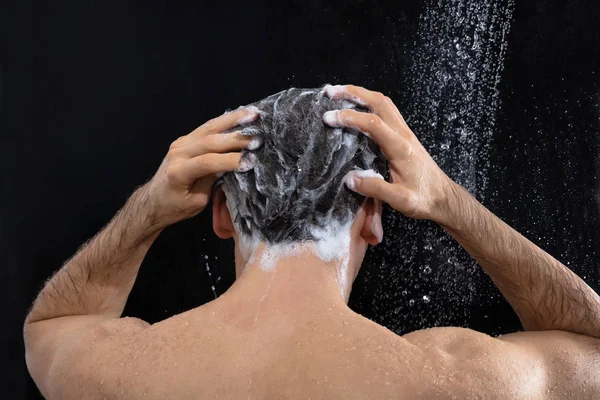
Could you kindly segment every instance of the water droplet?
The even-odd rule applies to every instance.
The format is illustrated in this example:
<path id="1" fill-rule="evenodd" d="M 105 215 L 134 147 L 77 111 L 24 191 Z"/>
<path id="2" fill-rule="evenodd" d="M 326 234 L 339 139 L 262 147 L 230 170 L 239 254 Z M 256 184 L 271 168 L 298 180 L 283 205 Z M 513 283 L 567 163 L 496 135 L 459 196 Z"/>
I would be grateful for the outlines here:
<path id="1" fill-rule="evenodd" d="M 409 301 L 409 305 L 412 306 L 415 304 L 415 300 L 414 299 L 410 299 Z"/>
<path id="2" fill-rule="evenodd" d="M 426 274 L 430 274 L 432 271 L 432 270 L 429 266 L 425 266 L 424 270 L 422 271 Z"/>
<path id="3" fill-rule="evenodd" d="M 423 298 L 423 302 L 425 303 L 429 303 L 430 301 L 430 297 L 426 295 L 424 295 Z"/>

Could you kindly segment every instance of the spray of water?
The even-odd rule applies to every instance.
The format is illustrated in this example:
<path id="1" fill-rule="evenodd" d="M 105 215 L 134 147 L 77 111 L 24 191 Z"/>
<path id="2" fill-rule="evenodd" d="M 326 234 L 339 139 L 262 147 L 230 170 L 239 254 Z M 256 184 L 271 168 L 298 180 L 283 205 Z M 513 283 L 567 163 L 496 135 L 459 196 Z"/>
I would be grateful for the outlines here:
<path id="1" fill-rule="evenodd" d="M 597 160 L 596 165 L 596 177 L 597 183 L 596 196 L 596 200 L 599 212 L 600 212 L 600 156 Z M 596 98 L 596 104 L 595 106 L 596 110 L 596 114 L 599 130 L 600 128 L 600 92 L 598 92 Z M 600 130 L 597 134 L 600 136 Z M 600 272 L 599 275 L 600 277 Z"/>
<path id="2" fill-rule="evenodd" d="M 409 99 L 401 110 L 409 125 L 443 170 L 452 178 L 482 200 L 487 186 L 490 171 L 489 148 L 494 129 L 499 106 L 498 84 L 501 78 L 514 5 L 513 0 L 502 2 L 490 0 L 438 0 L 429 2 L 425 13 L 421 16 L 416 40 L 411 54 L 406 54 L 409 69 L 398 93 L 389 93 L 393 99 Z M 394 212 L 387 212 L 384 221 L 386 236 L 383 244 L 372 252 L 369 261 L 372 266 L 366 274 L 367 284 L 374 293 L 368 293 L 356 303 L 368 302 L 369 312 L 379 322 L 399 333 L 416 328 L 451 324 L 464 325 L 480 271 L 466 253 L 451 244 L 451 239 L 433 224 L 410 220 Z M 385 260 L 399 260 L 390 266 Z M 421 286 L 433 289 L 425 291 Z"/>

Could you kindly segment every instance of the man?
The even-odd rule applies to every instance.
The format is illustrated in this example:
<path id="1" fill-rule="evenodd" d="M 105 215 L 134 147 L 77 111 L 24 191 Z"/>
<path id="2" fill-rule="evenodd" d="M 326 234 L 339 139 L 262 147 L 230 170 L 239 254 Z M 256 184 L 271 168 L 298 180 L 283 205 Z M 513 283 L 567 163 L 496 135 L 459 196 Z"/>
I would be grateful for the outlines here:
<path id="1" fill-rule="evenodd" d="M 420 144 L 389 97 L 354 86 L 328 86 L 321 90 L 289 90 L 216 118 L 174 142 L 153 179 L 138 189 L 110 223 L 51 278 L 35 301 L 24 327 L 27 365 L 41 392 L 48 398 L 300 399 L 600 399 L 600 297 L 571 271 L 502 222 L 444 174 Z M 381 200 L 410 217 L 430 219 L 440 224 L 479 262 L 514 308 L 527 331 L 495 338 L 467 329 L 447 327 L 414 332 L 401 337 L 351 311 L 345 302 L 368 245 L 381 242 Z M 152 325 L 138 319 L 120 317 L 144 255 L 163 228 L 202 211 L 213 195 L 213 227 L 219 238 L 234 238 L 237 281 L 225 294 L 213 302 Z M 389 164 L 390 183 L 380 178 L 384 155 Z M 213 185 L 224 172 L 223 185 Z"/>

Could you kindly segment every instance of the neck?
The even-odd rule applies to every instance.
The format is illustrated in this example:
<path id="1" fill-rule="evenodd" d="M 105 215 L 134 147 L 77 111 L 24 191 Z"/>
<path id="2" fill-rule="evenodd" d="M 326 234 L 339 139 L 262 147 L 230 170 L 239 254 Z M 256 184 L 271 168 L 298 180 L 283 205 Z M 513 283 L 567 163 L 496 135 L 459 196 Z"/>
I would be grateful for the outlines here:
<path id="1" fill-rule="evenodd" d="M 348 300 L 355 271 L 351 270 L 350 265 L 349 254 L 344 254 L 340 257 L 329 260 L 323 260 L 318 254 L 312 243 L 299 243 L 282 245 L 266 246 L 261 242 L 256 248 L 248 260 L 237 268 L 238 278 L 233 288 L 246 298 L 257 297 L 264 300 L 266 296 L 276 299 L 278 303 L 288 305 L 292 304 L 305 305 L 317 302 L 333 304 L 345 304 Z M 236 257 L 236 263 L 242 263 L 241 257 Z"/>

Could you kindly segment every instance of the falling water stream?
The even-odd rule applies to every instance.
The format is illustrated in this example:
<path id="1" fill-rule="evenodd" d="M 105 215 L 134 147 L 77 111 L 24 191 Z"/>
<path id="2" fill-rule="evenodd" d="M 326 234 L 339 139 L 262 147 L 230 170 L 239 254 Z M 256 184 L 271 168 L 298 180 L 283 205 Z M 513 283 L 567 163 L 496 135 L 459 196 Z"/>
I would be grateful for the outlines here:
<path id="1" fill-rule="evenodd" d="M 408 98 L 403 113 L 408 123 L 434 159 L 449 176 L 483 201 L 491 169 L 489 163 L 489 148 L 500 104 L 497 88 L 501 78 L 514 5 L 513 1 L 502 2 L 490 0 L 440 0 L 429 2 L 420 20 L 413 50 L 407 55 L 409 68 L 397 93 L 391 93 L 392 98 Z M 464 323 L 472 301 L 480 271 L 468 255 L 452 243 L 452 238 L 430 223 L 408 219 L 389 210 L 384 215 L 385 238 L 383 243 L 372 252 L 368 262 L 373 266 L 364 278 L 369 282 L 377 282 L 370 306 L 380 322 L 399 333 L 405 333 L 405 322 L 408 317 L 420 327 Z"/>

